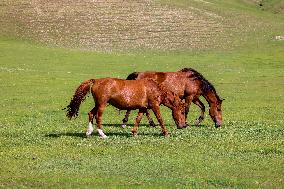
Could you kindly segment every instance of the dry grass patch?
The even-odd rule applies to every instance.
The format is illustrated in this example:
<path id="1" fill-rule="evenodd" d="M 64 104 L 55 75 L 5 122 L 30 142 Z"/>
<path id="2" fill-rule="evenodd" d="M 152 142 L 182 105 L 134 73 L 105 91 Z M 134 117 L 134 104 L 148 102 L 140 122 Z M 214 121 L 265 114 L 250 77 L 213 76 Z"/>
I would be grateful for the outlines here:
<path id="1" fill-rule="evenodd" d="M 159 4 L 149 0 L 135 1 L 128 1 L 116 0 L 112 1 L 86 0 L 78 0 L 72 1 L 66 0 L 56 1 L 58 0 L 46 1 L 42 0 L 36 1 L 28 1 L 24 0 L 15 2 L 3 4 L 7 13 L 4 16 L 7 23 L 14 23 L 18 26 L 15 30 L 16 35 L 25 38 L 38 40 L 41 42 L 61 46 L 89 49 L 100 51 L 125 50 L 145 49 L 160 50 L 195 49 L 200 49 L 215 48 L 221 45 L 217 41 L 227 36 L 222 34 L 229 26 L 225 26 L 223 20 L 224 18 L 216 14 L 201 10 L 194 7 L 187 9 Z"/>

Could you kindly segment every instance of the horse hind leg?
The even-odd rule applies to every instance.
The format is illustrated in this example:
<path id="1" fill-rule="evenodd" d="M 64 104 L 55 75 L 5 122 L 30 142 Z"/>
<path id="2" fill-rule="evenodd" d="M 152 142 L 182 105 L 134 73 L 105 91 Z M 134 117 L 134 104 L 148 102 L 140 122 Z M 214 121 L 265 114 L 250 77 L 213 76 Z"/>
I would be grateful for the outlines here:
<path id="1" fill-rule="evenodd" d="M 129 110 L 128 109 L 123 120 L 121 121 L 123 122 L 121 126 L 123 128 L 125 128 L 128 121 L 129 116 L 131 111 Z"/>
<path id="2" fill-rule="evenodd" d="M 129 110 L 127 110 L 127 111 L 123 120 L 122 119 L 123 122 L 121 126 L 123 127 L 121 128 L 125 128 L 126 126 L 126 124 L 128 121 L 129 116 L 131 111 Z M 148 110 L 146 110 L 146 115 L 148 120 L 151 127 L 155 127 L 156 126 L 152 118 L 151 117 L 151 116 Z"/>
<path id="3" fill-rule="evenodd" d="M 95 115 L 96 120 L 96 124 L 97 130 L 101 138 L 107 138 L 107 137 L 104 133 L 102 129 L 102 116 L 105 106 L 106 105 L 99 105 L 97 110 L 96 113 L 96 117 Z"/>
<path id="4" fill-rule="evenodd" d="M 205 109 L 205 107 L 203 103 L 198 99 L 194 100 L 193 103 L 197 105 L 199 108 L 200 106 L 201 111 L 200 115 L 198 119 L 196 119 L 195 124 L 196 125 L 200 125 L 200 124 L 204 119 L 205 115 L 204 117 Z"/>
<path id="5" fill-rule="evenodd" d="M 91 135 L 92 134 L 94 129 L 93 128 L 93 123 L 94 115 L 95 115 L 97 111 L 97 107 L 95 107 L 88 113 L 89 123 L 87 127 L 86 135 L 87 137 Z"/>
<path id="6" fill-rule="evenodd" d="M 138 135 L 137 134 L 140 122 L 143 116 L 144 112 L 143 110 L 139 110 L 138 115 L 135 122 L 134 128 L 132 129 L 132 133 L 134 137 Z"/>
<path id="7" fill-rule="evenodd" d="M 185 113 L 186 127 L 190 125 L 187 123 L 187 119 L 190 107 L 191 103 L 193 100 L 193 96 L 187 96 L 185 99 Z"/>
<path id="8" fill-rule="evenodd" d="M 151 127 L 155 127 L 156 126 L 152 118 L 151 117 L 151 116 L 148 110 L 146 110 L 146 115 L 149 122 L 149 124 Z"/>
<path id="9" fill-rule="evenodd" d="M 152 109 L 161 127 L 162 133 L 166 138 L 167 136 L 168 138 L 169 134 L 166 128 L 160 112 L 160 108 L 157 104 L 157 106 L 154 106 Z"/>

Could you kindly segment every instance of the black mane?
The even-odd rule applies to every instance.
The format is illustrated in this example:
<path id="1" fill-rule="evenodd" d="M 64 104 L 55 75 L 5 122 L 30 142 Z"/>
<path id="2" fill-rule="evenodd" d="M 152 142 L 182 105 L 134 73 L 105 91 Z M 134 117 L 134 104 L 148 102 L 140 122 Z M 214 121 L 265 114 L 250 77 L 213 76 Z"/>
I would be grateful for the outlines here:
<path id="1" fill-rule="evenodd" d="M 184 68 L 180 70 L 180 72 L 184 72 L 188 73 L 188 77 L 194 80 L 198 80 L 202 81 L 202 90 L 205 94 L 206 93 L 210 91 L 214 92 L 216 95 L 218 99 L 218 101 L 222 101 L 221 100 L 216 91 L 214 86 L 200 73 L 192 68 Z"/>
<path id="2" fill-rule="evenodd" d="M 127 80 L 136 80 L 138 76 L 139 73 L 138 72 L 134 72 L 130 74 L 129 74 L 126 79 Z"/>

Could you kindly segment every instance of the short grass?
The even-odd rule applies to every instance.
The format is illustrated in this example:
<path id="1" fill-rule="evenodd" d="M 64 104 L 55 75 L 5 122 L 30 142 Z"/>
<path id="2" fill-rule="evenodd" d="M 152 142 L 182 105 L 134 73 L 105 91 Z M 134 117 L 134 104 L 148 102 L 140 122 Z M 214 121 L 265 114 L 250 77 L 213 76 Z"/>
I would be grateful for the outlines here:
<path id="1" fill-rule="evenodd" d="M 1 87 L 0 100 L 0 141 L 1 145 L 0 188 L 152 188 L 282 188 L 284 184 L 284 132 L 283 123 L 284 65 L 283 42 L 275 41 L 262 48 L 220 52 L 178 53 L 170 53 L 104 54 L 75 50 L 49 48 L 26 42 L 2 38 L 0 42 L 0 83 Z M 109 77 L 125 78 L 130 72 L 148 70 L 174 71 L 184 67 L 192 67 L 198 70 L 214 84 L 220 96 L 226 99 L 223 106 L 224 124 L 221 129 L 215 129 L 208 115 L 202 126 L 198 127 L 194 126 L 183 130 L 176 130 L 169 110 L 163 107 L 163 116 L 172 136 L 168 138 L 161 137 L 159 128 L 149 128 L 146 119 L 143 119 L 137 139 L 131 136 L 131 127 L 134 121 L 135 113 L 131 115 L 129 126 L 125 130 L 119 127 L 124 114 L 111 107 L 106 109 L 103 119 L 105 133 L 110 136 L 104 141 L 95 134 L 87 139 L 84 134 L 87 123 L 87 113 L 94 104 L 90 97 L 83 104 L 78 118 L 69 122 L 61 109 L 67 105 L 75 89 L 82 81 L 90 78 Z M 199 113 L 197 108 L 192 106 L 189 120 L 192 124 Z"/>
<path id="2" fill-rule="evenodd" d="M 277 13 L 284 14 L 284 2 L 281 0 L 261 0 L 259 3 L 259 5 L 262 10 L 269 11 L 275 13 Z"/>

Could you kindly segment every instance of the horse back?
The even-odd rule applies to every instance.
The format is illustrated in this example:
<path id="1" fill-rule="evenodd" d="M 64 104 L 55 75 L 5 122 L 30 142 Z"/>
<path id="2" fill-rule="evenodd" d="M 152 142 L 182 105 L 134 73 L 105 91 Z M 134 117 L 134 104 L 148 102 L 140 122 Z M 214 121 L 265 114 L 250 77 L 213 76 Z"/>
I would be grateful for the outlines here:
<path id="1" fill-rule="evenodd" d="M 181 97 L 183 97 L 185 92 L 186 87 L 188 80 L 185 74 L 181 72 L 140 72 L 136 72 L 136 74 L 138 73 L 137 79 L 141 79 L 148 78 L 155 80 L 157 83 L 161 84 L 168 90 L 173 92 L 177 94 Z"/>
<path id="2" fill-rule="evenodd" d="M 156 90 L 155 82 L 142 79 L 143 80 L 125 80 L 113 78 L 105 78 L 101 79 L 97 79 L 94 86 L 92 88 L 93 95 L 97 103 L 108 103 L 120 109 L 132 109 L 147 108 L 149 105 L 149 94 L 153 95 L 157 89 Z"/>

